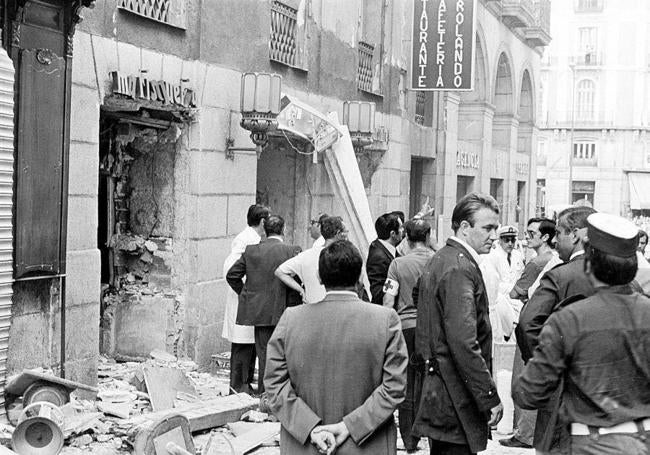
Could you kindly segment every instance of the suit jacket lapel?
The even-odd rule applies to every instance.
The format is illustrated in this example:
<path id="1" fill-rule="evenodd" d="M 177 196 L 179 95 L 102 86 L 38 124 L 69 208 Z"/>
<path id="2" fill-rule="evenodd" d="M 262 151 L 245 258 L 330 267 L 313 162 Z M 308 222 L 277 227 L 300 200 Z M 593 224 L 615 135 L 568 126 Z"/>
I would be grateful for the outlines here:
<path id="1" fill-rule="evenodd" d="M 452 239 L 448 239 L 447 241 L 447 245 L 453 248 L 460 250 L 471 262 L 479 272 L 480 274 L 480 270 L 479 265 L 476 261 L 473 256 L 463 245 L 456 241 Z"/>
<path id="2" fill-rule="evenodd" d="M 380 249 L 388 258 L 393 259 L 394 257 L 388 249 L 384 246 L 382 242 L 377 239 L 376 242 L 376 244 Z"/>

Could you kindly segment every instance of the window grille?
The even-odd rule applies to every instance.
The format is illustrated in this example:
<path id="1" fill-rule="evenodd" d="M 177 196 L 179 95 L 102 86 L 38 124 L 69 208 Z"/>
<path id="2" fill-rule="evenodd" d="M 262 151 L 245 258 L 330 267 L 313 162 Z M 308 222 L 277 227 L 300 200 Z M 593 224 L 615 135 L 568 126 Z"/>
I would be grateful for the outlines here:
<path id="1" fill-rule="evenodd" d="M 185 19 L 185 0 L 118 0 L 118 8 L 125 10 L 149 19 L 179 28 L 186 28 Z"/>
<path id="2" fill-rule="evenodd" d="M 373 58 L 374 46 L 370 44 L 360 41 L 358 44 L 359 53 L 358 72 L 358 89 L 368 92 L 372 92 L 373 72 Z"/>
<path id="3" fill-rule="evenodd" d="M 271 60 L 290 66 L 296 66 L 296 48 L 297 10 L 278 1 L 273 1 L 271 5 L 271 28 L 269 54 Z"/>
<path id="4" fill-rule="evenodd" d="M 425 118 L 425 114 L 426 94 L 424 91 L 417 91 L 416 94 L 415 120 L 416 124 L 424 125 Z"/>

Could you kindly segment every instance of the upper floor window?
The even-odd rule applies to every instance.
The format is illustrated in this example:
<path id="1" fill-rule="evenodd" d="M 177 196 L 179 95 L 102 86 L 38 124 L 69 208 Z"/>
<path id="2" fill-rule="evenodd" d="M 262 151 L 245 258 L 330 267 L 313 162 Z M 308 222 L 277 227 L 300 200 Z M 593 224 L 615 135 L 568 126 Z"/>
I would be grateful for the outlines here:
<path id="1" fill-rule="evenodd" d="M 117 8 L 142 16 L 149 19 L 179 28 L 186 29 L 186 15 L 185 0 L 118 0 Z"/>
<path id="2" fill-rule="evenodd" d="M 358 44 L 358 52 L 359 56 L 358 65 L 358 89 L 368 92 L 373 92 L 373 59 L 374 45 L 360 41 Z"/>
<path id="3" fill-rule="evenodd" d="M 303 64 L 302 45 L 302 34 L 298 26 L 298 10 L 280 1 L 273 0 L 271 4 L 271 25 L 269 47 L 269 56 L 270 60 L 289 66 L 302 69 L 306 69 Z"/>
<path id="4" fill-rule="evenodd" d="M 577 86 L 577 105 L 576 120 L 583 121 L 587 121 L 594 120 L 595 89 L 595 84 L 592 80 L 584 79 L 579 82 Z"/>
<path id="5" fill-rule="evenodd" d="M 599 12 L 603 10 L 604 0 L 575 0 L 575 12 Z"/>
<path id="6" fill-rule="evenodd" d="M 589 165 L 596 163 L 596 143 L 592 142 L 577 142 L 573 144 L 573 159 L 575 164 L 582 165 L 586 164 Z"/>
<path id="7" fill-rule="evenodd" d="M 582 27 L 578 29 L 579 35 L 578 63 L 581 64 L 590 65 L 597 64 L 598 34 L 598 29 L 595 27 Z"/>

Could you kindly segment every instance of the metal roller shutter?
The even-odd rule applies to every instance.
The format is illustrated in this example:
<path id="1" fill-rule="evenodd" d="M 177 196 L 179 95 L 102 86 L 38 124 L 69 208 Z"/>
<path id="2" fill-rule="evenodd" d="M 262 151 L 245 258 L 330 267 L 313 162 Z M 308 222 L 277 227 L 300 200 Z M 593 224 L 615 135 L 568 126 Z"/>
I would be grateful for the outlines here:
<path id="1" fill-rule="evenodd" d="M 4 391 L 7 369 L 7 357 L 11 319 L 13 271 L 13 233 L 12 226 L 14 155 L 14 68 L 13 63 L 4 49 L 0 48 L 0 417 L 5 415 Z"/>

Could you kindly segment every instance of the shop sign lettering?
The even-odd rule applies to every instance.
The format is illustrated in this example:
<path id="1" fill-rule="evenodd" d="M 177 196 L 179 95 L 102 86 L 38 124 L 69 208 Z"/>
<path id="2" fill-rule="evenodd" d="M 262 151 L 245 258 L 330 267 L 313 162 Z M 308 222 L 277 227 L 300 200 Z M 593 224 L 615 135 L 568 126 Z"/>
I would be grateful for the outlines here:
<path id="1" fill-rule="evenodd" d="M 412 42 L 411 89 L 416 90 L 424 90 L 441 91 L 445 90 L 468 91 L 473 89 L 473 74 L 475 22 L 475 15 L 476 0 L 414 0 L 415 5 L 414 9 Z"/>
<path id="2" fill-rule="evenodd" d="M 480 158 L 479 154 L 475 153 L 467 152 L 457 152 L 457 161 L 456 165 L 460 168 L 469 168 L 478 169 L 480 165 Z"/>
<path id="3" fill-rule="evenodd" d="M 191 89 L 180 84 L 174 84 L 166 81 L 158 80 L 151 80 L 141 76 L 127 76 L 117 71 L 110 72 L 112 83 L 112 93 L 117 94 L 124 95 L 134 99 L 142 99 L 151 101 L 155 101 L 170 105 L 174 104 L 193 108 L 197 106 L 196 99 L 196 93 Z"/>

